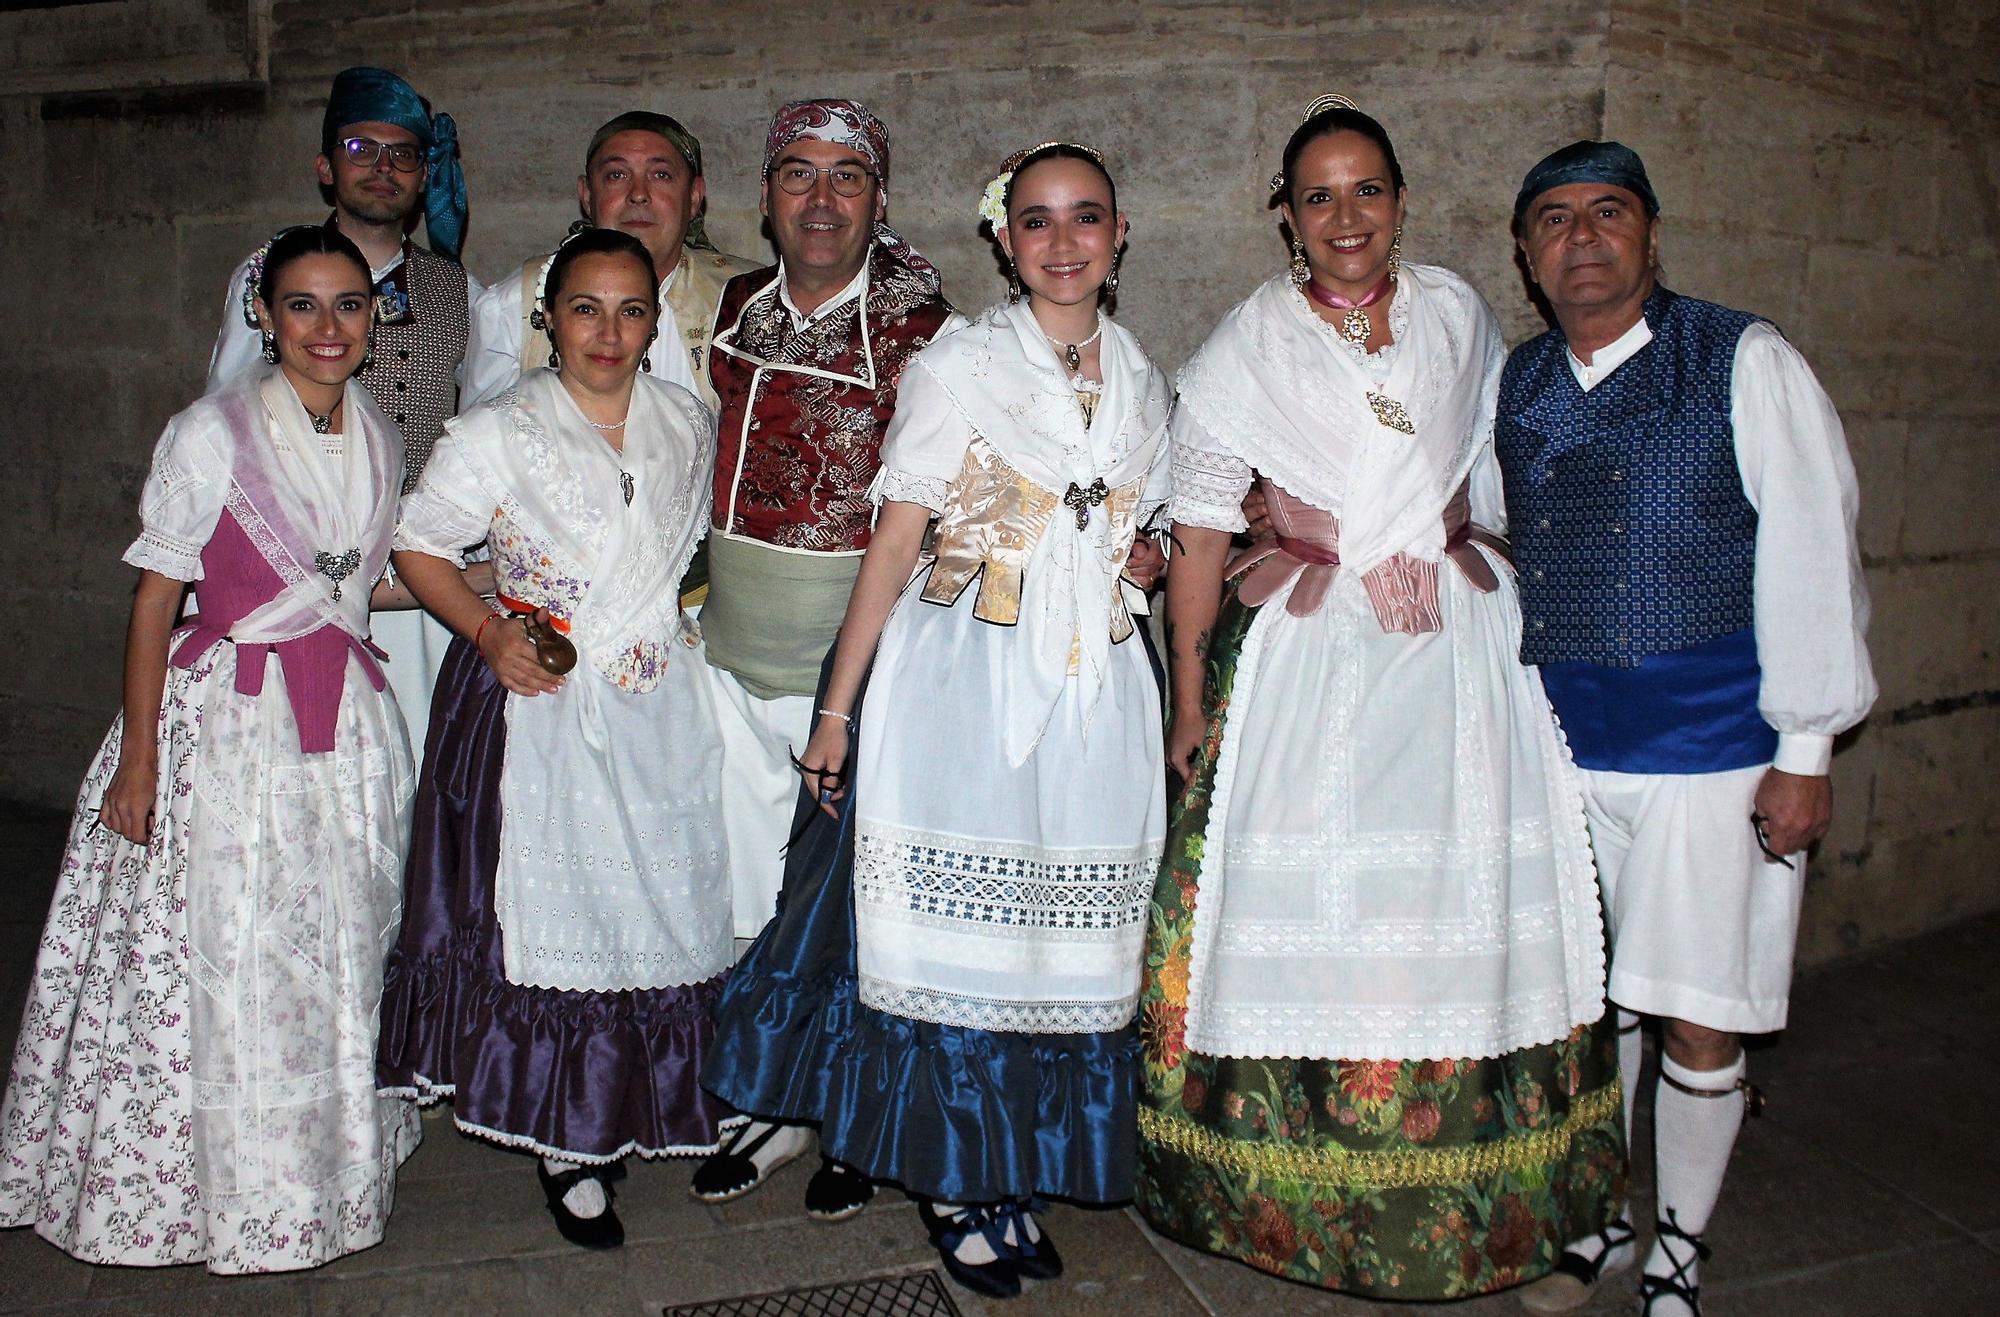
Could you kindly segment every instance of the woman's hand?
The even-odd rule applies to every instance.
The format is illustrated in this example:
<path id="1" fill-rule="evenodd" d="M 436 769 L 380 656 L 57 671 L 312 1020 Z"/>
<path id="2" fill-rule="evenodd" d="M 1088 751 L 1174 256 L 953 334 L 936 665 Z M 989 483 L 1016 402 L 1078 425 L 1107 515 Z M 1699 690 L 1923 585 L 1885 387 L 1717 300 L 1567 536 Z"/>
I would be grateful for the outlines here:
<path id="1" fill-rule="evenodd" d="M 476 639 L 479 652 L 504 688 L 515 694 L 529 697 L 561 689 L 563 679 L 550 674 L 539 664 L 535 645 L 527 636 L 524 620 L 496 614 L 491 621 L 482 623 Z M 550 615 L 546 609 L 537 609 L 535 618 L 544 624 L 549 623 Z"/>
<path id="2" fill-rule="evenodd" d="M 1172 720 L 1166 738 L 1166 764 L 1181 780 L 1184 788 L 1193 775 L 1192 761 L 1202 745 L 1206 732 L 1206 720 L 1198 714 L 1191 716 L 1176 715 Z"/>
<path id="3" fill-rule="evenodd" d="M 460 572 L 462 581 L 471 592 L 482 597 L 492 597 L 497 591 L 497 575 L 494 560 L 488 559 L 467 564 Z"/>
<path id="4" fill-rule="evenodd" d="M 100 805 L 99 822 L 127 840 L 143 845 L 150 843 L 157 787 L 158 771 L 156 762 L 124 758 L 116 770 Z"/>
<path id="5" fill-rule="evenodd" d="M 1165 570 L 1167 564 L 1165 555 L 1155 540 L 1150 536 L 1142 534 L 1135 539 L 1127 559 L 1125 573 L 1128 578 L 1143 591 L 1151 591 Z"/>
<path id="6" fill-rule="evenodd" d="M 1265 538 L 1273 533 L 1268 506 L 1261 484 L 1253 483 L 1242 502 L 1242 510 L 1247 522 L 1247 532 L 1253 540 Z"/>
<path id="7" fill-rule="evenodd" d="M 817 717 L 816 724 L 805 751 L 796 761 L 804 778 L 808 790 L 818 802 L 820 809 L 830 817 L 839 817 L 835 804 L 846 795 L 846 768 L 851 745 L 851 736 L 845 719 L 823 714 Z"/>

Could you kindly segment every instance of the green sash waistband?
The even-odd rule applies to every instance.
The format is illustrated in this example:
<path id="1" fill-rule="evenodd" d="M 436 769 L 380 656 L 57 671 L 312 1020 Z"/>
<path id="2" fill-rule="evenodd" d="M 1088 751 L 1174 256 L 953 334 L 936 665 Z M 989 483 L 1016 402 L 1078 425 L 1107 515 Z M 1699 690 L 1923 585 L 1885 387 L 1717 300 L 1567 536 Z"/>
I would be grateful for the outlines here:
<path id="1" fill-rule="evenodd" d="M 863 557 L 859 554 L 785 552 L 760 543 L 715 533 L 708 538 L 709 595 L 701 610 L 700 623 L 709 663 L 735 674 L 749 692 L 763 699 L 814 694 L 824 657 L 837 635 Z"/>

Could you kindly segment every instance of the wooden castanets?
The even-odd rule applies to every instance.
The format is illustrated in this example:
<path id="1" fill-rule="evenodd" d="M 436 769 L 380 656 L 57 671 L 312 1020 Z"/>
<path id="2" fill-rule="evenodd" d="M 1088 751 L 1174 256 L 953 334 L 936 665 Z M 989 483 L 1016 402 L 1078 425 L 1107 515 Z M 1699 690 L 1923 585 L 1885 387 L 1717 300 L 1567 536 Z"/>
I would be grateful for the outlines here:
<path id="1" fill-rule="evenodd" d="M 567 674 L 576 666 L 578 655 L 575 645 L 552 624 L 541 621 L 535 613 L 522 616 L 526 636 L 534 646 L 538 664 L 551 675 L 560 676 Z"/>

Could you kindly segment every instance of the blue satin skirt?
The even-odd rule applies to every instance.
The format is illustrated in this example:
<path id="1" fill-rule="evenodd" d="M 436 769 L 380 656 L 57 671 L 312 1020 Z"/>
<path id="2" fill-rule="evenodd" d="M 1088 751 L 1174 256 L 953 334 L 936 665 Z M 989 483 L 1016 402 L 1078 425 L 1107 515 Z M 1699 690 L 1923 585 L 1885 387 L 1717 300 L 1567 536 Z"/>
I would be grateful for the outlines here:
<path id="1" fill-rule="evenodd" d="M 1140 1042 L 1134 1024 L 1110 1033 L 1026 1034 L 935 1024 L 876 1010 L 858 1001 L 853 893 L 852 789 L 835 820 L 820 812 L 802 789 L 776 914 L 727 981 L 701 1082 L 737 1109 L 768 1119 L 819 1123 L 822 1152 L 876 1180 L 897 1183 L 910 1193 L 952 1202 L 979 1203 L 1041 1195 L 1099 1204 L 1125 1201 L 1133 1194 Z"/>

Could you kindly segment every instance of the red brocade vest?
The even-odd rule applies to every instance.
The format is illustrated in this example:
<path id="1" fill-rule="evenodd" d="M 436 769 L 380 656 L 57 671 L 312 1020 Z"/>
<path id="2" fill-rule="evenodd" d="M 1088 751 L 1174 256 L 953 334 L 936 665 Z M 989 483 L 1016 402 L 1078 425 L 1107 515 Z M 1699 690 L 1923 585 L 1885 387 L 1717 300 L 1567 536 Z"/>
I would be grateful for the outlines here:
<path id="1" fill-rule="evenodd" d="M 921 278 L 877 247 L 871 248 L 865 297 L 797 330 L 777 295 L 775 267 L 736 276 L 722 293 L 711 350 L 710 373 L 720 412 L 713 515 L 716 530 L 787 549 L 850 553 L 867 548 L 873 513 L 867 493 L 879 469 L 881 439 L 894 410 L 898 384 L 906 362 L 934 337 L 952 313 L 948 303 Z"/>

